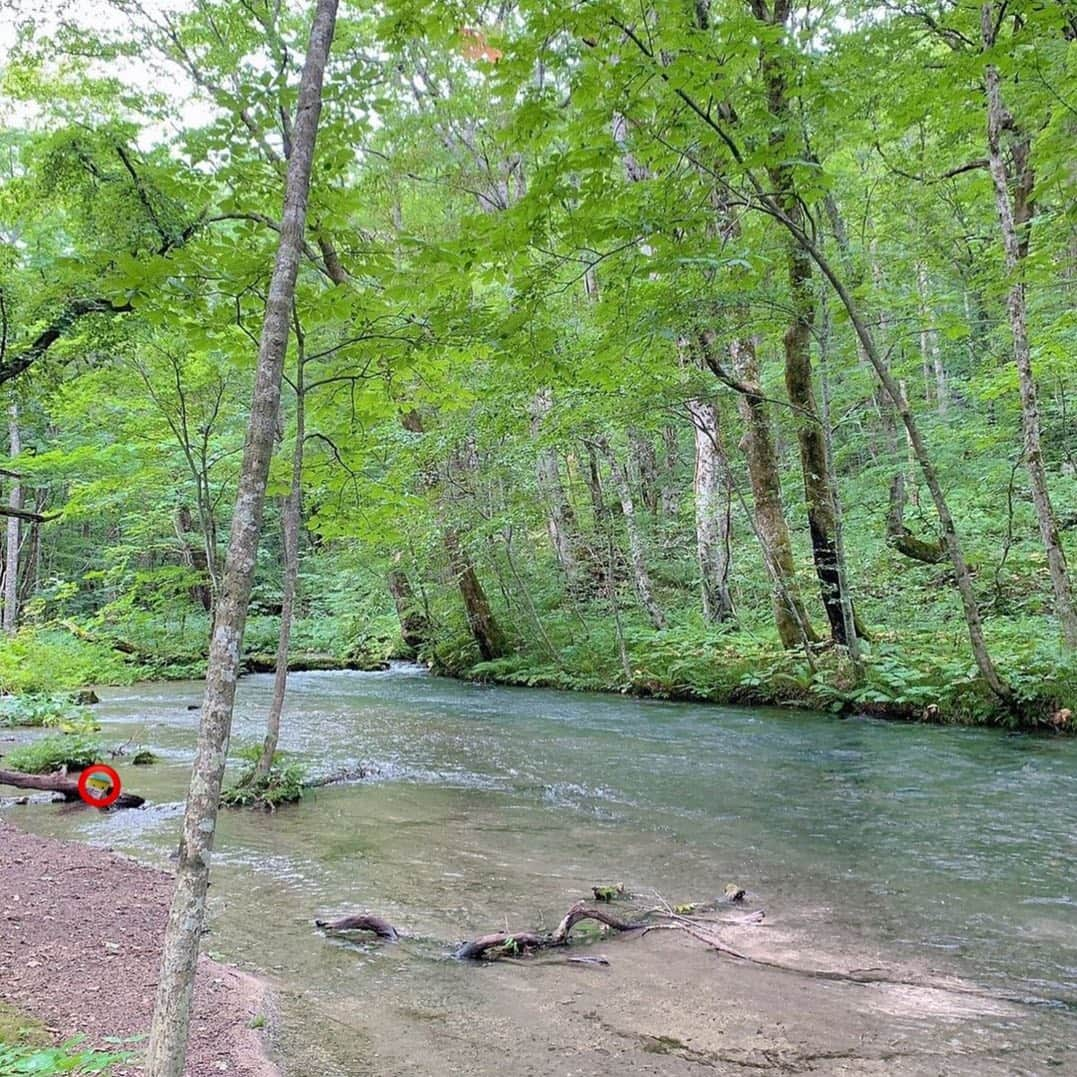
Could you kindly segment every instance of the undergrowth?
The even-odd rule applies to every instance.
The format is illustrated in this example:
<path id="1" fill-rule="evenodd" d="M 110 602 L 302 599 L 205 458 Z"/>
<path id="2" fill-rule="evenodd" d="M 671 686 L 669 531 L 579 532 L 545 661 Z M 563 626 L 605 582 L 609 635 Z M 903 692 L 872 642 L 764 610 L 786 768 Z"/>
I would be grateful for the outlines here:
<path id="1" fill-rule="evenodd" d="M 247 764 L 233 785 L 222 792 L 220 799 L 222 805 L 235 808 L 254 807 L 272 810 L 283 804 L 298 802 L 303 797 L 307 777 L 306 768 L 282 751 L 277 752 L 268 775 L 255 778 L 256 767 L 262 751 L 261 745 L 249 745 L 237 750 L 233 755 Z"/>
<path id="2" fill-rule="evenodd" d="M 32 694 L 28 695 L 0 697 L 0 727 L 27 728 L 37 727 L 58 729 L 66 733 L 91 733 L 100 728 L 86 707 L 77 705 L 67 696 L 57 696 Z"/>
<path id="3" fill-rule="evenodd" d="M 84 769 L 101 758 L 101 744 L 93 737 L 83 734 L 51 735 L 17 747 L 2 758 L 7 768 L 30 774 L 43 774 L 60 770 L 65 767 L 71 770 Z"/>

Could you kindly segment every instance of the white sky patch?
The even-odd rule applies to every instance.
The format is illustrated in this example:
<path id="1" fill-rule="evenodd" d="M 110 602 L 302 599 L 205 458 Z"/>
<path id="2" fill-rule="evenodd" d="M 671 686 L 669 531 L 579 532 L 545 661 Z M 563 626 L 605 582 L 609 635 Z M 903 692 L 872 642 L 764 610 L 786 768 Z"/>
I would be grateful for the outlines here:
<path id="1" fill-rule="evenodd" d="M 30 27 L 37 40 L 53 37 L 64 27 L 75 27 L 110 41 L 143 33 L 146 22 L 137 22 L 145 16 L 155 20 L 165 14 L 181 12 L 190 5 L 181 0 L 139 0 L 137 5 L 123 4 L 129 14 L 106 0 L 0 0 L 0 76 L 22 34 Z M 182 130 L 207 125 L 218 114 L 179 66 L 159 54 L 138 60 L 127 58 L 111 62 L 89 58 L 87 65 L 90 75 L 117 79 L 136 92 L 162 94 L 169 100 L 173 115 L 168 121 L 147 123 L 139 140 L 142 150 L 152 145 L 173 142 Z M 48 102 L 15 100 L 3 94 L 0 98 L 0 123 L 7 127 L 35 127 L 49 122 Z"/>

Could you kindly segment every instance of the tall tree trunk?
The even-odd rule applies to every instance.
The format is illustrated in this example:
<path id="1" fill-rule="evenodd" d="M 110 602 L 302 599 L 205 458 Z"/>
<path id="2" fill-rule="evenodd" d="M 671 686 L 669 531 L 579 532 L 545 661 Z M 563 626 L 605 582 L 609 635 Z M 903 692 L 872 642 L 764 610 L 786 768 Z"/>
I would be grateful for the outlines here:
<path id="1" fill-rule="evenodd" d="M 206 897 L 221 786 L 225 770 L 244 631 L 256 565 L 270 461 L 273 453 L 280 400 L 280 387 L 305 226 L 323 80 L 335 26 L 337 0 L 318 0 L 298 96 L 286 182 L 279 244 L 268 291 L 251 408 L 226 561 L 209 654 L 201 725 L 185 812 L 174 893 L 164 937 L 160 973 L 146 1062 L 147 1077 L 181 1077 L 184 1073 L 193 982 L 206 910 Z"/>
<path id="2" fill-rule="evenodd" d="M 753 177 L 752 184 L 755 195 L 765 204 L 768 213 L 783 224 L 811 256 L 838 296 L 847 314 L 866 357 L 906 429 L 910 448 L 919 466 L 939 518 L 944 541 L 954 572 L 955 581 L 961 602 L 973 656 L 986 684 L 999 699 L 1008 703 L 1012 701 L 1012 691 L 999 675 L 990 654 L 984 635 L 982 617 L 972 584 L 970 571 L 942 485 L 913 413 L 876 342 L 871 330 L 850 290 L 813 238 L 787 218 L 758 181 Z"/>
<path id="3" fill-rule="evenodd" d="M 677 515 L 679 502 L 679 489 L 677 481 L 678 449 L 678 431 L 676 426 L 669 424 L 663 430 L 664 456 L 662 470 L 662 483 L 660 495 L 660 506 L 662 518 L 667 521 L 673 520 Z"/>
<path id="4" fill-rule="evenodd" d="M 651 515 L 657 515 L 660 499 L 658 476 L 658 464 L 655 449 L 650 437 L 637 429 L 630 429 L 628 433 L 629 451 L 632 468 L 638 481 L 637 486 L 641 503 Z"/>
<path id="5" fill-rule="evenodd" d="M 757 529 L 764 547 L 766 566 L 773 582 L 772 599 L 775 620 L 782 646 L 792 648 L 817 639 L 800 596 L 791 541 L 782 498 L 778 459 L 773 440 L 768 409 L 760 386 L 758 364 L 754 343 L 749 337 L 731 342 L 730 354 L 733 369 L 748 391 L 738 396 L 738 408 L 745 430 L 742 445 L 745 454 L 753 496 Z"/>
<path id="6" fill-rule="evenodd" d="M 36 520 L 31 523 L 27 540 L 28 552 L 22 559 L 18 596 L 19 607 L 22 608 L 35 592 L 41 573 L 43 556 L 41 535 L 42 529 L 40 521 Z M 48 503 L 48 489 L 42 488 L 37 491 L 34 510 L 39 516 L 44 514 Z"/>
<path id="7" fill-rule="evenodd" d="M 3 602 L 3 631 L 9 635 L 15 635 L 18 627 L 19 601 L 18 588 L 21 533 L 20 520 L 15 516 L 8 516 L 6 530 L 6 551 Z M 9 412 L 10 457 L 17 457 L 21 452 L 21 439 L 17 404 L 12 402 Z M 9 507 L 17 511 L 23 510 L 23 487 L 17 476 L 12 482 L 9 498 Z"/>
<path id="8" fill-rule="evenodd" d="M 665 628 L 666 624 L 664 614 L 654 598 L 654 588 L 647 568 L 645 545 L 637 517 L 630 478 L 627 467 L 619 461 L 605 437 L 596 439 L 597 448 L 606 456 L 614 485 L 617 491 L 623 514 L 635 587 L 641 603 L 653 627 L 658 630 Z"/>
<path id="9" fill-rule="evenodd" d="M 430 626 L 425 614 L 417 600 L 406 571 L 401 566 L 402 555 L 398 552 L 393 556 L 393 565 L 388 576 L 388 587 L 396 609 L 401 629 L 401 637 L 405 645 L 415 652 L 431 638 Z"/>
<path id="10" fill-rule="evenodd" d="M 484 660 L 489 661 L 502 656 L 507 648 L 505 637 L 495 617 L 468 550 L 456 527 L 443 520 L 442 527 L 442 540 L 449 562 L 450 569 L 459 587 L 469 628 Z M 404 428 L 414 433 L 423 434 L 426 428 L 420 411 L 413 409 L 401 415 L 401 421 Z M 424 486 L 434 486 L 436 476 L 433 468 L 427 468 L 423 478 Z M 466 452 L 464 470 L 471 466 Z M 455 464 L 450 460 L 447 465 L 451 470 Z"/>
<path id="11" fill-rule="evenodd" d="M 199 603 L 206 612 L 211 611 L 213 602 L 212 587 L 209 580 L 208 560 L 204 540 L 200 547 L 194 546 L 188 536 L 195 531 L 194 518 L 188 506 L 182 504 L 176 511 L 173 522 L 175 531 L 180 544 L 180 556 L 185 567 L 202 579 L 192 585 L 188 593 L 192 600 Z"/>
<path id="12" fill-rule="evenodd" d="M 939 416 L 945 416 L 948 409 L 949 397 L 946 374 L 939 343 L 937 332 L 931 325 L 935 317 L 930 304 L 928 277 L 925 266 L 921 262 L 917 267 L 917 281 L 921 319 L 920 344 L 926 398 L 930 401 L 933 381 L 935 403 Z"/>
<path id="13" fill-rule="evenodd" d="M 588 440 L 585 447 L 587 455 L 587 468 L 584 476 L 587 486 L 592 508 L 592 513 L 596 530 L 602 531 L 609 515 L 605 500 L 605 494 L 602 483 L 601 472 L 598 455 L 593 441 Z"/>
<path id="14" fill-rule="evenodd" d="M 443 541 L 449 560 L 450 568 L 457 582 L 464 604 L 469 627 L 483 660 L 489 661 L 502 657 L 507 649 L 506 640 L 494 615 L 485 591 L 479 579 L 469 552 L 464 545 L 456 528 L 448 525 L 443 532 Z"/>
<path id="15" fill-rule="evenodd" d="M 558 453 L 552 446 L 539 447 L 536 463 L 536 479 L 538 488 L 547 510 L 547 529 L 555 556 L 569 586 L 575 588 L 581 581 L 581 570 L 577 523 L 574 509 L 567 497 L 561 480 Z M 531 433 L 533 438 L 540 438 L 542 422 L 552 407 L 552 393 L 548 388 L 537 392 L 531 405 Z"/>
<path id="16" fill-rule="evenodd" d="M 839 570 L 836 546 L 837 490 L 832 487 L 826 440 L 815 397 L 811 359 L 811 344 L 815 311 L 811 257 L 791 236 L 787 237 L 787 269 L 792 305 L 792 319 L 784 335 L 785 384 L 794 412 L 814 566 L 824 607 L 834 641 L 847 646 L 848 642 L 843 606 L 850 600 L 843 593 L 843 576 Z M 788 156 L 793 152 L 791 134 L 793 126 L 786 89 L 786 77 L 781 62 L 765 47 L 761 48 L 761 65 L 772 123 L 771 142 L 776 151 L 767 170 L 776 201 L 793 224 L 799 227 L 804 224 L 804 213 Z M 792 8 L 782 0 L 776 0 L 770 10 L 764 0 L 750 0 L 755 17 L 769 25 L 785 25 Z"/>
<path id="17" fill-rule="evenodd" d="M 305 433 L 305 344 L 300 320 L 294 316 L 296 342 L 296 432 L 292 460 L 291 483 L 288 495 L 281 502 L 281 529 L 284 562 L 283 566 L 282 597 L 273 691 L 266 721 L 266 729 L 262 752 L 254 772 L 254 780 L 267 777 L 272 767 L 279 739 L 281 718 L 287 690 L 288 664 L 299 568 L 299 539 L 303 509 L 302 488 Z"/>
<path id="18" fill-rule="evenodd" d="M 733 605 L 729 589 L 731 510 L 731 492 L 728 476 L 728 463 L 722 442 L 718 409 L 714 402 L 692 399 L 686 404 L 694 427 L 695 455 L 694 489 L 697 558 L 699 566 L 704 617 L 709 623 L 719 623 L 733 619 Z"/>
<path id="19" fill-rule="evenodd" d="M 1002 102 L 1000 73 L 990 62 L 986 68 L 988 160 L 994 187 L 1009 282 L 1007 307 L 1013 343 L 1013 354 L 1019 377 L 1025 464 L 1029 475 L 1033 504 L 1046 553 L 1057 618 L 1066 646 L 1077 649 L 1077 616 L 1066 561 L 1051 500 L 1043 461 L 1037 393 L 1031 362 L 1023 268 L 1028 251 L 1028 226 L 1032 216 L 1033 172 L 1030 159 L 1031 146 L 1028 135 L 1018 129 Z M 981 9 L 981 32 L 985 49 L 995 45 L 995 4 L 986 2 Z M 1015 201 L 1011 202 L 1009 173 L 1002 149 L 1003 132 L 1010 132 L 1009 147 L 1014 164 Z"/>

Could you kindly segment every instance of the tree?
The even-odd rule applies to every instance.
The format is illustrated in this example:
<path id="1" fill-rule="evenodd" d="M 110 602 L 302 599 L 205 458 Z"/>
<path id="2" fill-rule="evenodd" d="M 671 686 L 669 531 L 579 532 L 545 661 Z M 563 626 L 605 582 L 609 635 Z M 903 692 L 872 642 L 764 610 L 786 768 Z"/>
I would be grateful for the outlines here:
<path id="1" fill-rule="evenodd" d="M 148 1050 L 148 1077 L 181 1077 L 184 1068 L 191 997 L 202 929 L 219 798 L 224 772 L 248 605 L 255 572 L 269 467 L 275 439 L 282 375 L 304 233 L 325 70 L 334 33 L 338 0 L 317 0 L 294 118 L 279 245 L 266 304 L 245 451 L 211 643 L 197 753 L 187 800 L 174 894 L 164 939 L 160 978 Z"/>

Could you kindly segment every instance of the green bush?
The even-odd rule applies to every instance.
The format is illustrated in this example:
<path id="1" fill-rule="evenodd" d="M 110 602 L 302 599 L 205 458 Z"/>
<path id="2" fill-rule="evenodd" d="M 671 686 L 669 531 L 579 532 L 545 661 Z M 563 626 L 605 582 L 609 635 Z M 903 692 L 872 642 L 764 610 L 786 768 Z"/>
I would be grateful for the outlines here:
<path id="1" fill-rule="evenodd" d="M 100 759 L 102 750 L 99 742 L 86 734 L 48 736 L 16 748 L 3 758 L 8 768 L 30 774 L 41 774 L 59 770 L 65 766 L 71 769 L 83 769 Z"/>

